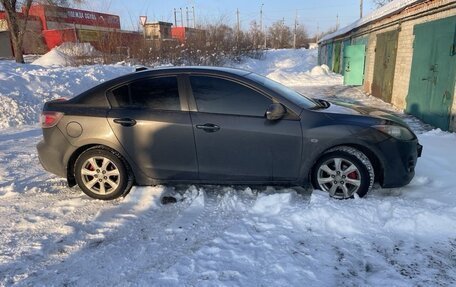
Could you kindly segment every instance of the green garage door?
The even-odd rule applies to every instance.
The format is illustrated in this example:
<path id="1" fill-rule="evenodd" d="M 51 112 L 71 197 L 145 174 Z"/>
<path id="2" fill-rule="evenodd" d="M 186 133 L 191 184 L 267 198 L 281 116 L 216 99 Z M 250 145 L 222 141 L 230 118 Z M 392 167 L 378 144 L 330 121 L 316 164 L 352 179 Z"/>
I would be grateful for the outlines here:
<path id="1" fill-rule="evenodd" d="M 333 45 L 332 43 L 327 45 L 327 64 L 330 69 L 332 69 L 333 63 Z"/>
<path id="2" fill-rule="evenodd" d="M 344 85 L 363 85 L 364 73 L 365 51 L 365 45 L 352 45 L 344 47 Z"/>
<path id="3" fill-rule="evenodd" d="M 407 99 L 407 112 L 416 116 L 426 122 L 444 130 L 448 130 L 450 121 L 452 102 L 453 104 L 456 73 L 456 53 L 455 49 L 456 39 L 456 16 L 447 18 L 427 23 L 416 25 L 414 29 L 415 38 L 412 64 L 412 68 Z"/>
<path id="4" fill-rule="evenodd" d="M 334 51 L 333 58 L 334 58 L 333 62 L 332 71 L 336 73 L 340 73 L 340 62 L 341 50 L 341 42 L 336 42 L 334 45 Z"/>

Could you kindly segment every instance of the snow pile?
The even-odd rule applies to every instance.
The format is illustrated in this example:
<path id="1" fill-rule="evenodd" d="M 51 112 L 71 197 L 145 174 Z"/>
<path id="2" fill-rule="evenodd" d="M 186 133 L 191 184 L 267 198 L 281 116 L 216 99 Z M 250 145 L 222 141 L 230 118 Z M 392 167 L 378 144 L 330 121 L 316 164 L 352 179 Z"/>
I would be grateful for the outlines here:
<path id="1" fill-rule="evenodd" d="M 57 48 L 53 48 L 53 49 L 39 58 L 32 62 L 33 65 L 37 65 L 45 67 L 49 67 L 56 66 L 54 67 L 69 66 L 74 65 L 74 59 L 70 56 L 62 52 Z"/>
<path id="2" fill-rule="evenodd" d="M 98 56 L 100 55 L 100 52 L 95 49 L 90 43 L 72 43 L 68 42 L 54 48 L 50 51 L 44 55 L 32 62 L 33 65 L 37 65 L 45 67 L 57 67 L 70 66 L 75 65 L 75 58 L 79 57 Z"/>
<path id="3" fill-rule="evenodd" d="M 44 102 L 54 99 L 64 97 L 70 98 L 104 81 L 133 71 L 133 68 L 122 66 L 88 66 L 77 68 L 72 67 L 62 68 L 44 68 L 36 65 L 18 64 L 8 61 L 0 61 L 0 128 L 4 128 L 13 127 L 21 125 L 29 125 L 37 123 Z M 52 50 L 57 53 L 61 53 L 56 50 Z"/>
<path id="4" fill-rule="evenodd" d="M 315 49 L 298 49 L 294 50 L 288 49 L 283 49 L 279 50 L 269 50 L 265 52 L 264 59 L 255 59 L 249 58 L 240 64 L 232 65 L 235 67 L 251 71 L 265 76 L 271 79 L 292 87 L 309 86 L 342 85 L 344 79 L 341 75 L 331 72 L 326 65 L 320 66 L 315 66 L 317 61 L 318 51 Z"/>
<path id="5" fill-rule="evenodd" d="M 331 75 L 331 73 L 332 73 L 327 65 L 322 65 L 320 66 L 315 66 L 315 67 L 311 69 L 309 74 L 312 76 L 324 76 Z"/>
<path id="6" fill-rule="evenodd" d="M 100 52 L 93 47 L 90 43 L 76 43 L 66 42 L 56 48 L 61 52 L 67 55 L 74 57 L 96 57 L 101 56 L 101 52 Z"/>

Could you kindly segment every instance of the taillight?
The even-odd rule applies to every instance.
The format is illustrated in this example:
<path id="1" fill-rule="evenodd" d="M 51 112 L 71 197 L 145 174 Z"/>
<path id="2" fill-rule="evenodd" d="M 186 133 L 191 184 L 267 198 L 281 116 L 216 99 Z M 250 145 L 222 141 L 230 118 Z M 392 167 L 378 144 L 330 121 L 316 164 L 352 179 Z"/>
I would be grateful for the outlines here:
<path id="1" fill-rule="evenodd" d="M 40 121 L 42 129 L 43 128 L 50 128 L 55 126 L 60 120 L 63 116 L 64 114 L 60 112 L 47 111 L 43 111 L 41 115 Z"/>

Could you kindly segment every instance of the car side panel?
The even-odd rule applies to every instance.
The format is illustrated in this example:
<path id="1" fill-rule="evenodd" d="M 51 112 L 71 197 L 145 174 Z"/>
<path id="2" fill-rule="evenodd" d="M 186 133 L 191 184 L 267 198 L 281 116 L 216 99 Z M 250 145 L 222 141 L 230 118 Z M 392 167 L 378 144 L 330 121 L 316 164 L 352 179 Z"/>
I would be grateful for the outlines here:
<path id="1" fill-rule="evenodd" d="M 116 137 L 133 160 L 140 168 L 142 172 L 152 179 L 161 180 L 185 180 L 198 179 L 198 169 L 194 139 L 190 116 L 188 111 L 155 111 L 143 109 L 111 109 L 107 117 L 110 126 Z M 134 126 L 123 126 L 113 121 L 117 118 L 126 118 L 133 119 L 137 122 Z"/>
<path id="2" fill-rule="evenodd" d="M 299 175 L 302 141 L 300 122 L 293 120 L 286 120 L 270 121 L 264 118 L 201 113 L 192 112 L 192 119 L 194 123 L 194 127 L 199 124 L 212 123 L 219 126 L 220 130 L 216 132 L 208 132 L 195 128 L 195 135 L 198 154 L 199 167 L 201 180 L 243 181 L 296 181 Z"/>
<path id="3" fill-rule="evenodd" d="M 134 174 L 135 178 L 138 183 L 147 182 L 147 178 L 140 170 L 134 162 L 128 155 L 118 140 L 113 133 L 106 118 L 107 109 L 93 109 L 89 110 L 81 108 L 73 107 L 62 111 L 66 113 L 57 126 L 51 129 L 58 129 L 66 139 L 67 143 L 66 145 L 60 144 L 57 151 L 61 154 L 62 162 L 62 166 L 64 167 L 65 177 L 69 161 L 75 151 L 79 148 L 85 146 L 102 145 L 112 149 L 120 153 L 129 164 Z M 81 134 L 77 136 L 77 134 L 78 127 L 80 127 Z"/>
<path id="4" fill-rule="evenodd" d="M 380 150 L 378 149 L 377 144 L 386 140 L 388 136 L 377 133 L 373 133 L 371 128 L 346 123 L 329 118 L 324 114 L 307 111 L 301 115 L 301 123 L 303 126 L 303 151 L 302 164 L 300 173 L 304 183 L 308 183 L 311 170 L 313 166 L 325 151 L 334 147 L 343 145 L 360 146 L 367 149 L 374 154 L 384 167 L 385 159 Z"/>

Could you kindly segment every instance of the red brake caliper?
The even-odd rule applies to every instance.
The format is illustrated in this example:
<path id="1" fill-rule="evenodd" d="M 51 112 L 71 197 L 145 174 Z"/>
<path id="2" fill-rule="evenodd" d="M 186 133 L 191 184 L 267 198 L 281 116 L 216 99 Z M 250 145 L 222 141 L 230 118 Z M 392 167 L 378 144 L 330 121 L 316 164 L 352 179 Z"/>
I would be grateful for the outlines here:
<path id="1" fill-rule="evenodd" d="M 354 171 L 350 173 L 346 176 L 350 179 L 358 179 L 358 175 L 357 175 L 356 171 Z"/>

